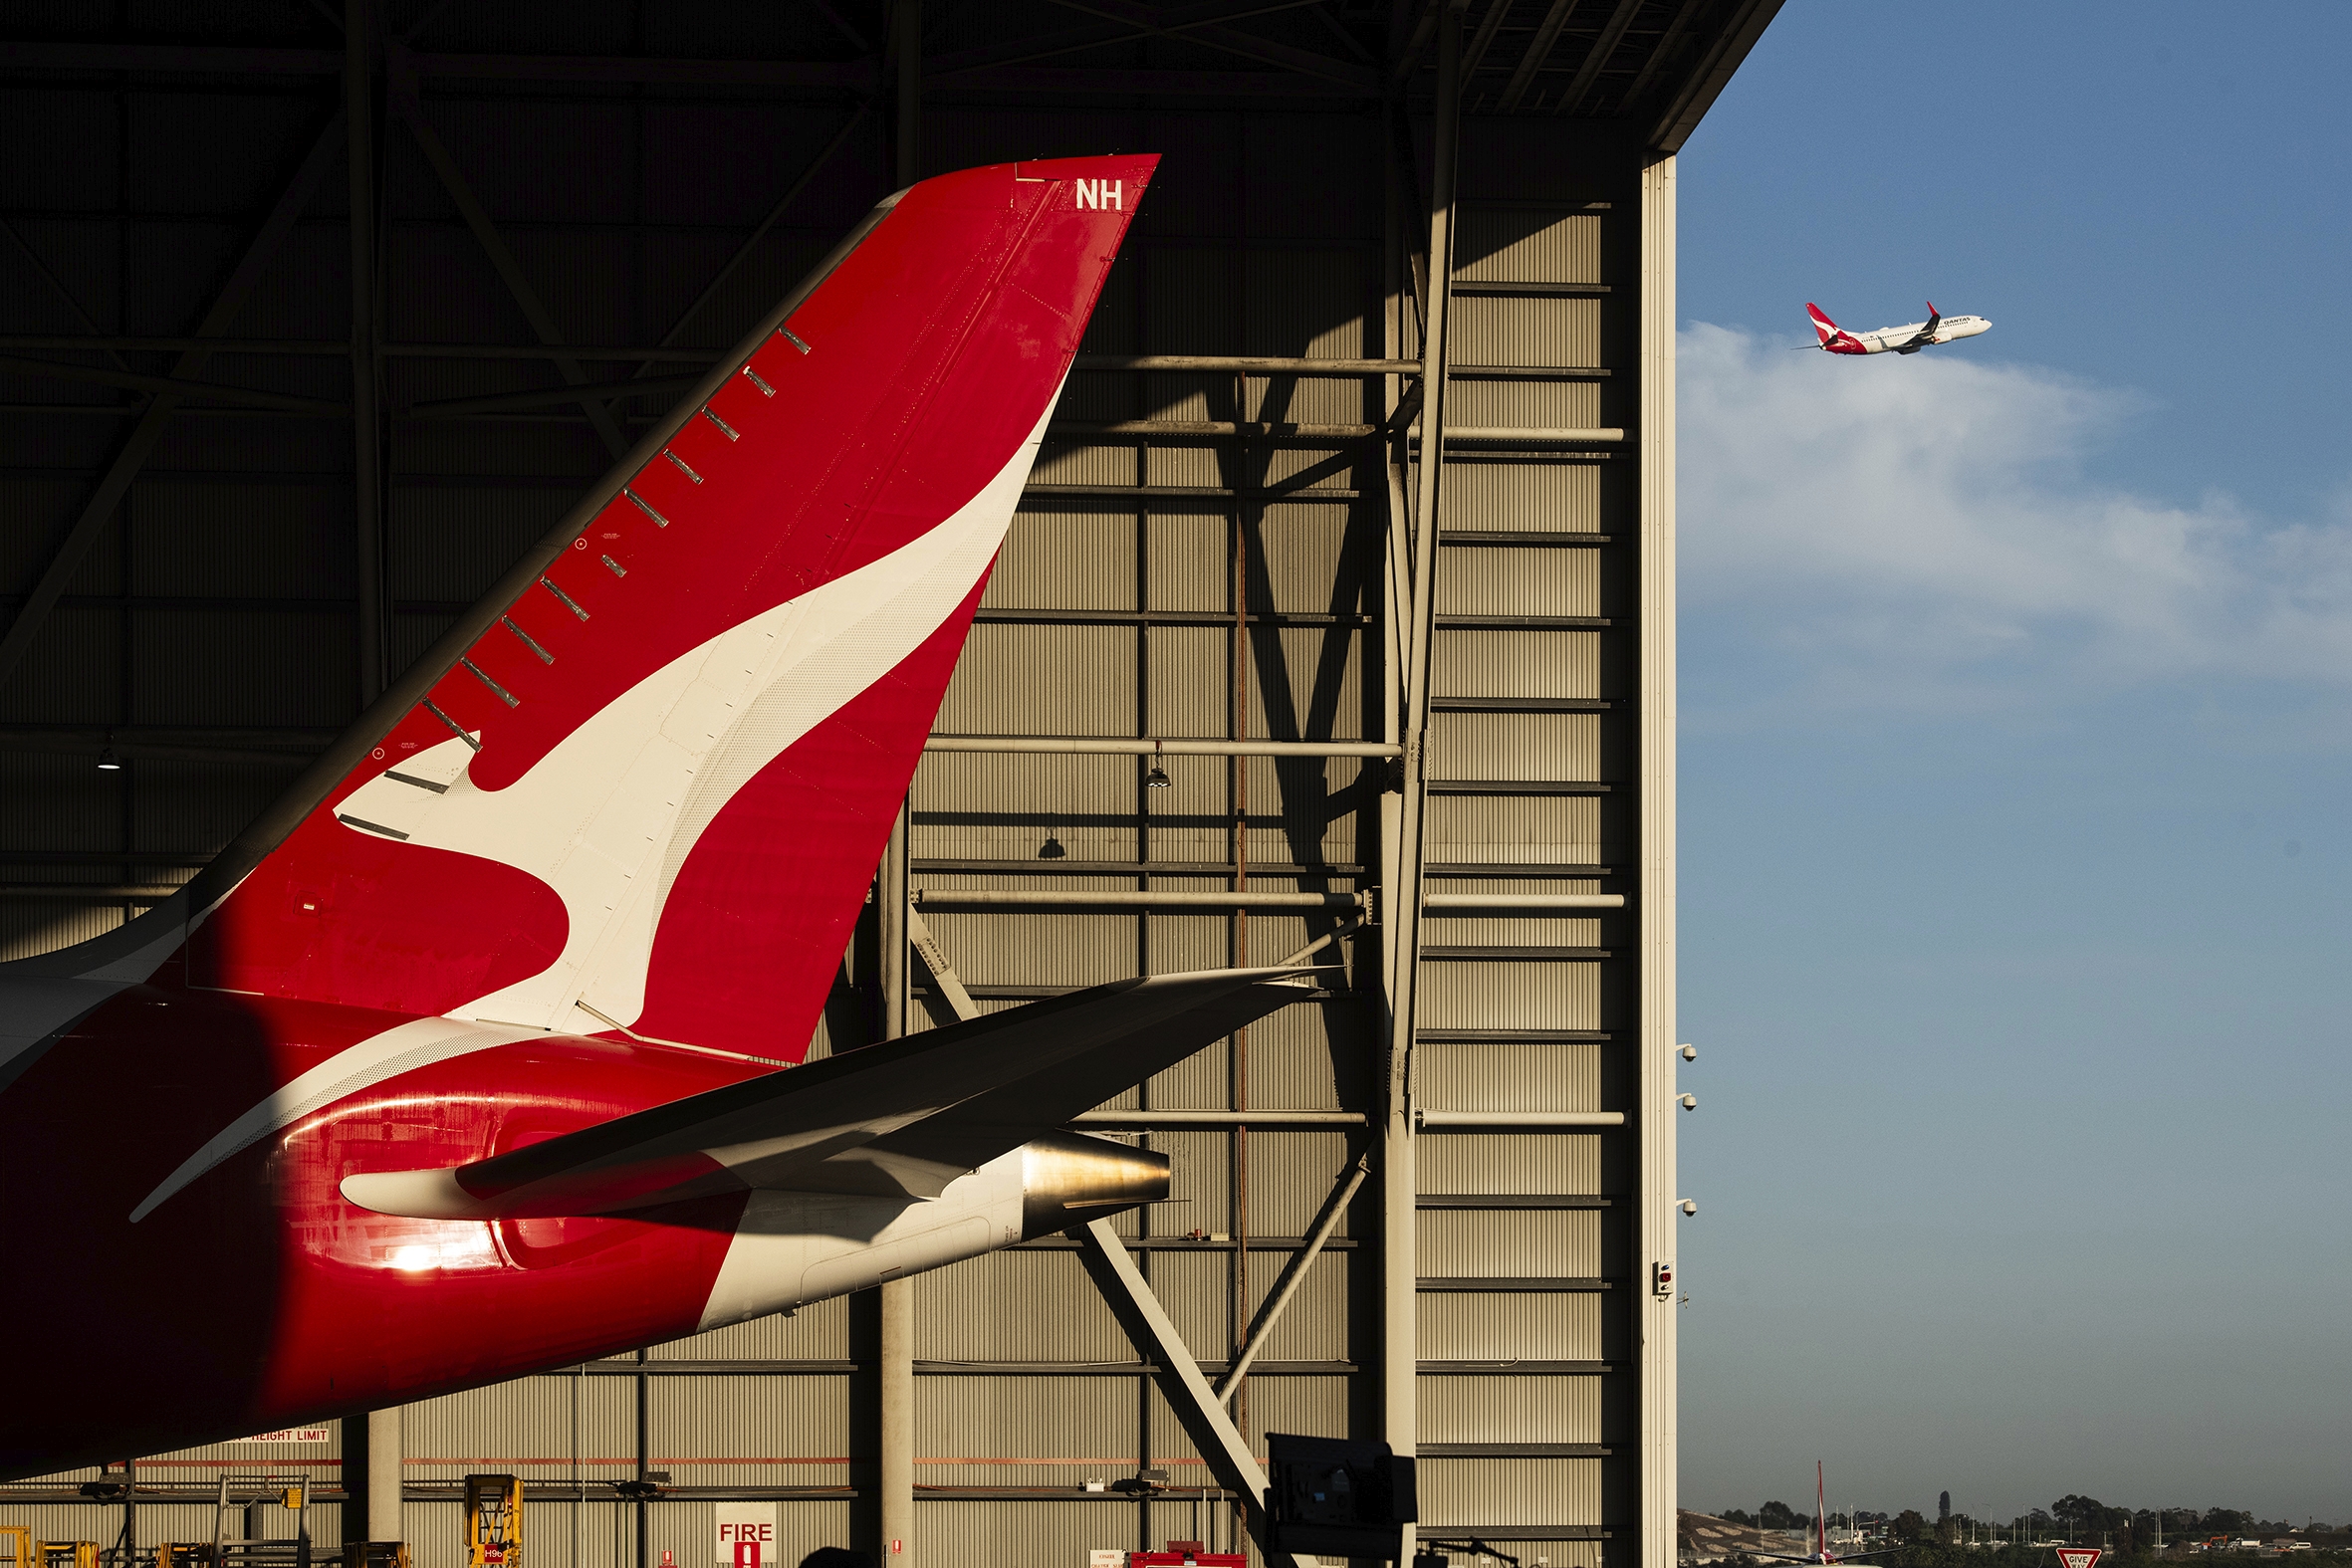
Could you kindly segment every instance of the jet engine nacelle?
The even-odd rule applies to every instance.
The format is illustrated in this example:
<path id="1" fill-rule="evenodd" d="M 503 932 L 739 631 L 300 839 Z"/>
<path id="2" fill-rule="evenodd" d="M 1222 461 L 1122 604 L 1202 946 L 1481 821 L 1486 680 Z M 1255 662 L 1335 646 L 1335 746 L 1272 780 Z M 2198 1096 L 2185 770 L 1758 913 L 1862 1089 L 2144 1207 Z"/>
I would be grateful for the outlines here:
<path id="1" fill-rule="evenodd" d="M 1106 1139 L 1054 1133 L 1022 1146 L 951 1182 L 934 1199 L 757 1190 L 747 1203 L 698 1332 L 877 1285 L 1167 1198 L 1169 1190 L 1169 1157 Z"/>

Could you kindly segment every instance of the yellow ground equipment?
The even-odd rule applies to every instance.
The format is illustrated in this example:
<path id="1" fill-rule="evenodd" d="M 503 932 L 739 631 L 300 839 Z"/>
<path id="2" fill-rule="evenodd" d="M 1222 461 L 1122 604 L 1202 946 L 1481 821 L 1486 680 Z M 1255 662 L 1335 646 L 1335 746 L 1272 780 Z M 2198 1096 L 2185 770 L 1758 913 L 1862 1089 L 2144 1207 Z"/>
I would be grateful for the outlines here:
<path id="1" fill-rule="evenodd" d="M 6 1555 L 0 1559 L 9 1568 L 34 1568 L 34 1546 L 30 1527 L 15 1525 L 0 1525 L 0 1548 Z"/>
<path id="2" fill-rule="evenodd" d="M 99 1546 L 94 1542 L 44 1542 L 35 1543 L 33 1562 L 36 1568 L 98 1568 Z"/>
<path id="3" fill-rule="evenodd" d="M 468 1568 L 522 1568 L 524 1487 L 521 1478 L 510 1474 L 469 1474 L 464 1479 L 464 1521 Z"/>

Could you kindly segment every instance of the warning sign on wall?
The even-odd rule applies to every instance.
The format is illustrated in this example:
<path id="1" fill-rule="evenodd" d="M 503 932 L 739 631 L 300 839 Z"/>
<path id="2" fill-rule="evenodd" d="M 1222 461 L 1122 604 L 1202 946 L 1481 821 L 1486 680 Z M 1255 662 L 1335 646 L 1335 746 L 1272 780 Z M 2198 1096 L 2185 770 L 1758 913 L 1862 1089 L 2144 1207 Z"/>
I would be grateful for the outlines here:
<path id="1" fill-rule="evenodd" d="M 719 1502 L 714 1505 L 716 1520 L 714 1563 L 724 1568 L 777 1568 L 780 1556 L 777 1541 L 777 1506 L 771 1502 Z"/>

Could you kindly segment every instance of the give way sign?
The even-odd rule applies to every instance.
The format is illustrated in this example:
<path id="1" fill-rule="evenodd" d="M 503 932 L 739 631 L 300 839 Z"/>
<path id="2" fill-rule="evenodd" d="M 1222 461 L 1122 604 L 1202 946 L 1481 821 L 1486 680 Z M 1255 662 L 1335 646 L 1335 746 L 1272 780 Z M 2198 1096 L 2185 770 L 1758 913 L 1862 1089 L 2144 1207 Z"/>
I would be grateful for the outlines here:
<path id="1" fill-rule="evenodd" d="M 2102 1554 L 2101 1548 L 2060 1547 L 2056 1549 L 2062 1568 L 2095 1568 Z"/>

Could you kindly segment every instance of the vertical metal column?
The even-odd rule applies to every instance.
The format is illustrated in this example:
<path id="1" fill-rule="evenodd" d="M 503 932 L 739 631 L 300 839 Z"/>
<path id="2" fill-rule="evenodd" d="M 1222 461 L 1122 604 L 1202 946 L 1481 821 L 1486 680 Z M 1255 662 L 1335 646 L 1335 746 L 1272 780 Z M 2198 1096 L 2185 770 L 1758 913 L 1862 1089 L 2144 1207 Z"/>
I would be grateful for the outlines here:
<path id="1" fill-rule="evenodd" d="M 345 82 L 350 221 L 351 369 L 354 481 L 357 702 L 362 710 L 382 692 L 387 678 L 387 642 L 384 621 L 381 455 L 376 337 L 375 25 L 371 0 L 345 0 Z"/>
<path id="2" fill-rule="evenodd" d="M 1677 1560 L 1676 1294 L 1657 1289 L 1657 1266 L 1676 1257 L 1675 1042 L 1676 1038 L 1676 605 L 1675 409 L 1676 242 L 1675 159 L 1666 155 L 1642 169 L 1639 430 L 1639 1255 L 1645 1275 L 1636 1297 L 1641 1460 L 1639 1562 L 1642 1568 L 1673 1568 Z"/>
<path id="3" fill-rule="evenodd" d="M 636 1551 L 635 1568 L 650 1568 L 652 1557 L 649 1503 L 650 1448 L 649 1375 L 644 1368 L 650 1353 L 640 1348 L 635 1357 L 639 1369 L 633 1379 L 635 1387 L 635 1479 L 639 1483 L 636 1504 Z"/>
<path id="4" fill-rule="evenodd" d="M 366 1462 L 364 1481 L 366 1539 L 386 1541 L 404 1540 L 403 1505 L 403 1409 L 397 1406 L 368 1413 L 364 1418 Z"/>
<path id="5" fill-rule="evenodd" d="M 919 180 L 922 61 L 921 41 L 922 19 L 920 0 L 895 0 L 894 21 L 897 72 L 896 93 L 897 119 L 896 152 L 898 187 L 903 188 Z"/>
<path id="6" fill-rule="evenodd" d="M 908 1279 L 887 1280 L 879 1286 L 880 1499 L 880 1537 L 887 1568 L 904 1568 L 915 1556 L 912 1516 L 914 1394 L 913 1363 L 913 1282 Z"/>
<path id="7" fill-rule="evenodd" d="M 1395 957 L 1390 979 L 1390 1031 L 1385 1117 L 1381 1130 L 1382 1212 L 1382 1381 L 1384 1438 L 1400 1456 L 1417 1451 L 1417 1254 L 1415 1226 L 1417 1186 L 1411 1098 L 1411 1074 L 1425 859 L 1424 820 L 1430 671 L 1443 438 L 1446 337 L 1451 282 L 1451 229 L 1459 107 L 1462 11 L 1467 0 L 1448 0 L 1439 22 L 1430 230 L 1428 304 L 1423 343 L 1420 467 L 1415 515 L 1411 617 L 1405 684 L 1403 784 L 1397 863 L 1401 876 L 1385 894 L 1383 918 L 1395 926 Z M 1411 1556 L 1413 1531 L 1408 1525 L 1402 1551 Z"/>
<path id="8" fill-rule="evenodd" d="M 900 1279 L 884 1281 L 878 1288 L 879 1333 L 877 1350 L 878 1537 L 886 1568 L 903 1568 L 913 1560 L 912 1497 L 913 1475 L 913 1282 Z M 903 801 L 881 863 L 877 893 L 881 1031 L 884 1038 L 901 1038 L 907 1031 L 909 1005 L 909 811 Z"/>

